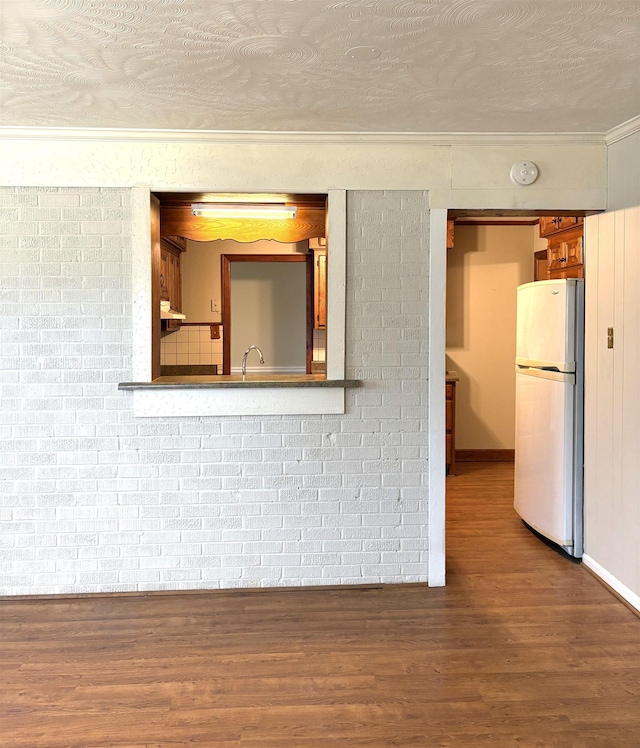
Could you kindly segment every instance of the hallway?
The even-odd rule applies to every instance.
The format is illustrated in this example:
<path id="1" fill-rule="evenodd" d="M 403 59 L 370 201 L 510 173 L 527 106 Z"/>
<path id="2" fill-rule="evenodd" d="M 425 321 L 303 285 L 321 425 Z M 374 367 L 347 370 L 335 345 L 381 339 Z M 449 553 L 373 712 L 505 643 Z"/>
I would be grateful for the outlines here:
<path id="1" fill-rule="evenodd" d="M 463 463 L 459 477 L 448 479 L 448 587 L 431 590 L 422 585 L 226 591 L 46 599 L 0 599 L 0 743 L 7 748 L 165 748 L 189 745 L 216 748 L 348 748 L 528 747 L 551 748 L 636 748 L 640 731 L 640 620 L 581 567 L 559 556 L 526 530 L 512 510 L 512 464 Z"/>

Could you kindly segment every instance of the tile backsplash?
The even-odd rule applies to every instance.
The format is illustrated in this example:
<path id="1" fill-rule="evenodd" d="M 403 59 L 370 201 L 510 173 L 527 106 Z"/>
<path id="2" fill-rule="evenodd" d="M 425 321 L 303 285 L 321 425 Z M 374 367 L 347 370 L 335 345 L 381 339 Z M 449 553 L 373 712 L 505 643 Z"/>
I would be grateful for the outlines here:
<path id="1" fill-rule="evenodd" d="M 221 337 L 212 341 L 209 323 L 202 325 L 181 325 L 178 331 L 163 336 L 161 340 L 161 365 L 184 365 L 215 364 L 219 365 L 219 373 L 222 369 L 222 327 L 219 328 Z"/>
<path id="2" fill-rule="evenodd" d="M 177 331 L 163 336 L 161 340 L 161 365 L 183 365 L 218 364 L 220 374 L 222 370 L 222 348 L 223 328 L 219 327 L 221 339 L 211 340 L 210 324 L 194 325 L 182 325 Z M 326 361 L 326 330 L 314 330 L 313 337 L 313 360 L 321 362 Z"/>
<path id="3" fill-rule="evenodd" d="M 314 329 L 313 334 L 313 361 L 320 362 L 326 362 L 326 329 Z"/>

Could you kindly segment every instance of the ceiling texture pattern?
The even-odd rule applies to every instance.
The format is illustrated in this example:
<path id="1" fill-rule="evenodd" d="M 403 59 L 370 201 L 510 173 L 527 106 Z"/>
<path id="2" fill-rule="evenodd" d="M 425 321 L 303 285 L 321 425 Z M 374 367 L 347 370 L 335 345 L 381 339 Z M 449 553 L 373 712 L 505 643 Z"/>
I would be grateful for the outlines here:
<path id="1" fill-rule="evenodd" d="M 640 0 L 576 2 L 565 0 L 245 0 L 0 0 L 0 126 L 34 126 L 326 132 L 604 132 L 640 114 Z"/>

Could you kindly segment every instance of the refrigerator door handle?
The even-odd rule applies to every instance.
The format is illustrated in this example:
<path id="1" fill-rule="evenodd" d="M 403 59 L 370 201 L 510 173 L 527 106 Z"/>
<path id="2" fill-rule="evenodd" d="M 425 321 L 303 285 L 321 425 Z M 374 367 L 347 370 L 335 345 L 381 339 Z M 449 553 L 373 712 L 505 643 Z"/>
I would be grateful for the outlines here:
<path id="1" fill-rule="evenodd" d="M 516 366 L 516 374 L 561 382 L 575 385 L 575 373 L 559 372 L 546 369 L 528 368 L 523 368 L 519 366 Z"/>
<path id="2" fill-rule="evenodd" d="M 576 361 L 549 361 L 528 359 L 517 357 L 514 362 L 520 366 L 528 367 L 552 369 L 565 372 L 574 372 L 576 369 Z"/>

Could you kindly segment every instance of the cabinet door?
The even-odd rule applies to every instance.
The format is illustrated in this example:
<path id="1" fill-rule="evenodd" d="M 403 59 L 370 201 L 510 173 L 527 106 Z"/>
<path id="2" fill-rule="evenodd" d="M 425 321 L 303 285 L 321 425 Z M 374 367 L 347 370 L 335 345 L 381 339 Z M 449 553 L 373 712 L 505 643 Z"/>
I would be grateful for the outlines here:
<path id="1" fill-rule="evenodd" d="M 315 329 L 326 329 L 326 260 L 327 258 L 325 250 L 319 250 L 314 253 L 314 325 Z"/>
<path id="2" fill-rule="evenodd" d="M 180 313 L 182 309 L 181 300 L 181 281 L 180 256 L 172 253 L 169 256 L 169 291 L 170 295 L 171 309 Z"/>
<path id="3" fill-rule="evenodd" d="M 566 264 L 566 259 L 564 255 L 565 243 L 561 237 L 554 237 L 549 239 L 548 249 L 547 253 L 548 259 L 548 272 L 553 273 L 551 272 L 562 270 Z"/>
<path id="4" fill-rule="evenodd" d="M 583 225 L 583 218 L 575 216 L 542 216 L 539 221 L 540 237 L 546 237 L 556 233 Z"/>
<path id="5" fill-rule="evenodd" d="M 574 216 L 561 216 L 563 217 L 558 217 L 557 230 L 563 230 L 573 228 L 583 223 L 583 218 Z"/>
<path id="6" fill-rule="evenodd" d="M 583 264 L 583 236 L 581 235 L 568 237 L 565 241 L 565 248 L 566 266 L 571 267 Z"/>
<path id="7" fill-rule="evenodd" d="M 181 297 L 181 252 L 173 243 L 162 237 L 161 244 L 161 263 L 160 272 L 161 300 L 169 300 L 171 310 L 181 312 L 182 310 Z"/>
<path id="8" fill-rule="evenodd" d="M 549 272 L 559 271 L 567 268 L 581 266 L 583 263 L 583 245 L 582 226 L 575 229 L 566 231 L 549 238 L 548 251 L 549 266 L 548 267 Z"/>
<path id="9" fill-rule="evenodd" d="M 163 249 L 161 249 L 160 256 L 160 300 L 170 300 L 169 279 L 169 261 L 170 253 Z"/>
<path id="10" fill-rule="evenodd" d="M 550 235 L 557 231 L 557 217 L 551 216 L 541 216 L 539 220 L 539 233 L 540 237 L 545 237 Z"/>

